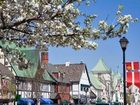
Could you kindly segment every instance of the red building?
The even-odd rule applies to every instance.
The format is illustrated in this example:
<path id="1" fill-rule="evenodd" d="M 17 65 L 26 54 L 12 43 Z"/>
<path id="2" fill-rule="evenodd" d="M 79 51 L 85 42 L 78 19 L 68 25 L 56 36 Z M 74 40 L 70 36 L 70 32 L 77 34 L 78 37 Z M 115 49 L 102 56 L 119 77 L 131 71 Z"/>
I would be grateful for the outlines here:
<path id="1" fill-rule="evenodd" d="M 48 64 L 48 52 L 44 52 L 44 51 L 40 54 L 41 56 L 41 63 L 42 67 L 44 67 L 50 74 L 57 82 L 57 85 L 55 87 L 55 91 L 57 94 L 55 100 L 56 101 L 57 101 L 59 105 L 61 101 L 65 100 L 69 101 L 70 99 L 70 83 L 66 77 L 68 76 L 65 75 L 65 71 L 63 71 L 59 69 L 53 65 L 52 64 Z"/>

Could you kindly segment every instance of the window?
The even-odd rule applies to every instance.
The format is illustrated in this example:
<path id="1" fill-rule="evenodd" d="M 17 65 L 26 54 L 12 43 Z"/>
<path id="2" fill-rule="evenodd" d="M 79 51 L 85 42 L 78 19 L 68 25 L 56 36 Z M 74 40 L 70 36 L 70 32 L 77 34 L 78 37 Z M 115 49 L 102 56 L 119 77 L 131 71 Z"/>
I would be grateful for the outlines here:
<path id="1" fill-rule="evenodd" d="M 49 85 L 44 84 L 43 83 L 41 87 L 40 87 L 42 91 L 47 91 L 48 93 L 49 89 Z"/>
<path id="2" fill-rule="evenodd" d="M 88 92 L 89 88 L 88 87 L 84 87 L 84 91 L 87 92 Z"/>
<path id="3" fill-rule="evenodd" d="M 81 91 L 83 91 L 83 87 L 81 85 Z"/>
<path id="4" fill-rule="evenodd" d="M 87 85 L 81 84 L 81 91 L 83 91 L 87 92 L 89 89 L 89 85 Z"/>

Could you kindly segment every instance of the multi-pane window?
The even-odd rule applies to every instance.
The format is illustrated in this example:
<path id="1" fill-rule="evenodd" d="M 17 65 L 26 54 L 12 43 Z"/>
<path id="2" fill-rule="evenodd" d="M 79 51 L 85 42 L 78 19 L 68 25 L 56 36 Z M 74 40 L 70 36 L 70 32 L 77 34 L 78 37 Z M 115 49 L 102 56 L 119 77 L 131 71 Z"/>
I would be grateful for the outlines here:
<path id="1" fill-rule="evenodd" d="M 49 89 L 49 85 L 47 84 L 41 84 L 40 86 L 40 90 L 43 91 L 47 91 L 48 93 Z"/>
<path id="2" fill-rule="evenodd" d="M 81 91 L 83 91 L 87 92 L 89 89 L 89 85 L 85 85 L 81 84 Z"/>
<path id="3" fill-rule="evenodd" d="M 88 91 L 90 89 L 87 87 L 81 87 L 81 91 Z"/>

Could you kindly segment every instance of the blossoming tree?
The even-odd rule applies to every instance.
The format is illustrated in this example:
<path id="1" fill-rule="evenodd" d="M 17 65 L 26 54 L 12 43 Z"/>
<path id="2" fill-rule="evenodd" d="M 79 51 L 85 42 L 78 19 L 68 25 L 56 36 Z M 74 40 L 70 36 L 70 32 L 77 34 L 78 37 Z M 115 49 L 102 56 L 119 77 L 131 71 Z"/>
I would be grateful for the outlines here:
<path id="1" fill-rule="evenodd" d="M 5 56 L 7 56 L 9 62 L 14 62 L 19 65 L 23 64 L 22 65 L 23 68 L 27 68 L 29 64 L 32 64 L 29 60 L 25 58 L 25 54 L 17 48 L 29 46 L 37 47 L 40 49 L 48 48 L 50 46 L 57 46 L 55 47 L 61 46 L 63 47 L 70 46 L 74 49 L 79 49 L 83 48 L 92 49 L 96 49 L 97 45 L 98 44 L 94 41 L 101 39 L 105 40 L 109 38 L 119 37 L 126 33 L 128 29 L 129 25 L 130 22 L 134 22 L 138 20 L 133 18 L 132 19 L 131 15 L 123 15 L 122 12 L 123 6 L 120 5 L 116 14 L 116 19 L 115 17 L 116 22 L 112 22 L 115 24 L 108 24 L 106 20 L 102 20 L 98 23 L 97 27 L 93 27 L 93 24 L 97 15 L 93 15 L 84 13 L 80 10 L 80 4 L 84 2 L 87 6 L 91 3 L 90 2 L 94 3 L 96 1 L 94 0 L 40 0 L 0 0 L 0 47 L 2 47 L 4 52 Z M 9 46 L 10 45 L 14 48 L 10 48 Z M 81 19 L 81 16 L 83 20 L 79 19 L 79 16 Z M 8 44 L 4 44 L 8 42 L 10 43 Z"/>
<path id="2" fill-rule="evenodd" d="M 96 49 L 97 45 L 94 41 L 100 39 L 106 40 L 105 39 L 117 37 L 122 35 L 126 33 L 129 25 L 129 22 L 136 21 L 136 19 L 134 19 L 129 15 L 122 15 L 122 6 L 119 6 L 119 8 L 116 14 L 116 23 L 114 24 L 108 24 L 105 20 L 99 21 L 99 23 L 97 27 L 93 27 L 93 22 L 94 22 L 97 15 L 88 15 L 84 13 L 81 12 L 79 8 L 81 3 L 84 2 L 88 5 L 90 0 L 0 0 L 0 39 L 4 41 L 7 40 L 12 41 L 17 43 L 17 46 L 24 46 L 28 45 L 32 46 L 36 46 L 40 48 L 43 48 L 47 46 L 60 46 L 64 47 L 66 46 L 70 46 L 75 49 L 85 48 L 90 49 Z M 78 19 L 79 15 L 80 16 L 84 18 L 83 22 Z M 84 22 L 84 25 L 80 25 L 83 24 Z"/>
<path id="3" fill-rule="evenodd" d="M 17 50 L 16 47 L 27 46 L 32 46 L 40 48 L 38 49 L 43 49 L 48 47 L 51 46 L 60 46 L 65 47 L 70 46 L 74 49 L 79 49 L 83 48 L 92 49 L 96 49 L 97 45 L 95 42 L 97 40 L 102 39 L 104 40 L 110 38 L 119 37 L 126 33 L 128 29 L 129 25 L 130 22 L 134 22 L 138 20 L 137 19 L 133 19 L 130 15 L 123 15 L 122 12 L 122 6 L 119 6 L 118 10 L 116 14 L 116 22 L 113 24 L 108 24 L 106 20 L 102 20 L 98 23 L 97 27 L 93 27 L 93 24 L 98 15 L 94 15 L 83 13 L 80 9 L 80 4 L 83 2 L 87 4 L 88 6 L 90 1 L 93 2 L 92 0 L 0 0 L 0 45 L 4 45 L 4 43 L 8 41 L 10 46 L 13 41 L 16 45 L 15 49 L 7 47 L 7 44 L 4 48 L 4 52 L 7 57 L 9 62 L 12 63 L 16 63 L 17 65 L 22 64 L 22 68 L 26 69 L 28 64 L 33 64 L 29 60 L 25 58 L 25 54 Z M 81 17 L 84 19 L 82 21 L 78 18 Z M 21 66 L 18 67 L 21 68 Z"/>

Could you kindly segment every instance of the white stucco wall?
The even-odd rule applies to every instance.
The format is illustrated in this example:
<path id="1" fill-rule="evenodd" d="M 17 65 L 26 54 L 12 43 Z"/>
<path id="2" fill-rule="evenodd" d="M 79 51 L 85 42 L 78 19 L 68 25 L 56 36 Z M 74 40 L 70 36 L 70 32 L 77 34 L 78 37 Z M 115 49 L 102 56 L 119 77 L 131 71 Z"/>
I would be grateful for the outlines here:
<path id="1" fill-rule="evenodd" d="M 71 89 L 70 93 L 72 97 L 73 96 L 79 96 L 79 84 L 77 83 L 73 83 Z"/>
<path id="2" fill-rule="evenodd" d="M 80 81 L 79 87 L 79 91 L 81 95 L 86 95 L 85 91 L 81 91 L 81 84 L 86 85 L 90 86 L 88 85 L 90 85 L 88 78 L 88 76 L 86 70 L 83 70 Z M 90 88 L 87 93 L 88 96 L 89 94 Z"/>
<path id="3" fill-rule="evenodd" d="M 32 85 L 31 82 L 27 82 L 25 83 L 20 83 L 19 88 L 20 90 L 24 90 L 22 91 L 19 91 L 19 95 L 20 94 L 22 98 L 31 98 L 32 91 L 31 93 L 32 89 Z M 43 96 L 41 97 L 46 98 L 50 98 L 50 85 L 48 84 L 40 84 L 40 90 L 44 92 L 40 93 L 40 96 L 39 97 Z M 35 92 L 32 93 L 34 93 L 33 97 L 35 97 Z M 29 90 L 27 92 L 25 90 Z M 39 85 L 39 84 L 38 83 L 38 85 Z M 34 87 L 33 86 L 33 88 L 34 88 Z"/>
<path id="4" fill-rule="evenodd" d="M 90 84 L 88 78 L 86 70 L 83 70 L 82 75 L 80 80 L 80 84 L 90 85 L 88 84 Z"/>
<path id="5" fill-rule="evenodd" d="M 78 96 L 80 99 L 80 95 L 86 95 L 85 91 L 81 91 L 81 84 L 86 85 L 90 86 L 88 85 L 90 85 L 87 74 L 86 70 L 83 70 L 79 83 L 79 84 L 77 83 L 73 83 L 71 89 L 70 94 L 73 96 Z M 89 95 L 90 88 L 89 91 L 88 90 L 87 95 Z"/>
<path id="6" fill-rule="evenodd" d="M 111 78 L 110 74 L 102 74 L 102 77 L 103 75 L 106 81 L 110 81 L 111 79 Z"/>
<path id="7" fill-rule="evenodd" d="M 50 98 L 50 93 L 48 92 L 52 91 L 50 89 L 50 85 L 48 84 L 42 84 L 42 86 L 40 86 L 40 90 L 45 92 L 42 92 L 42 97 L 45 98 Z"/>

